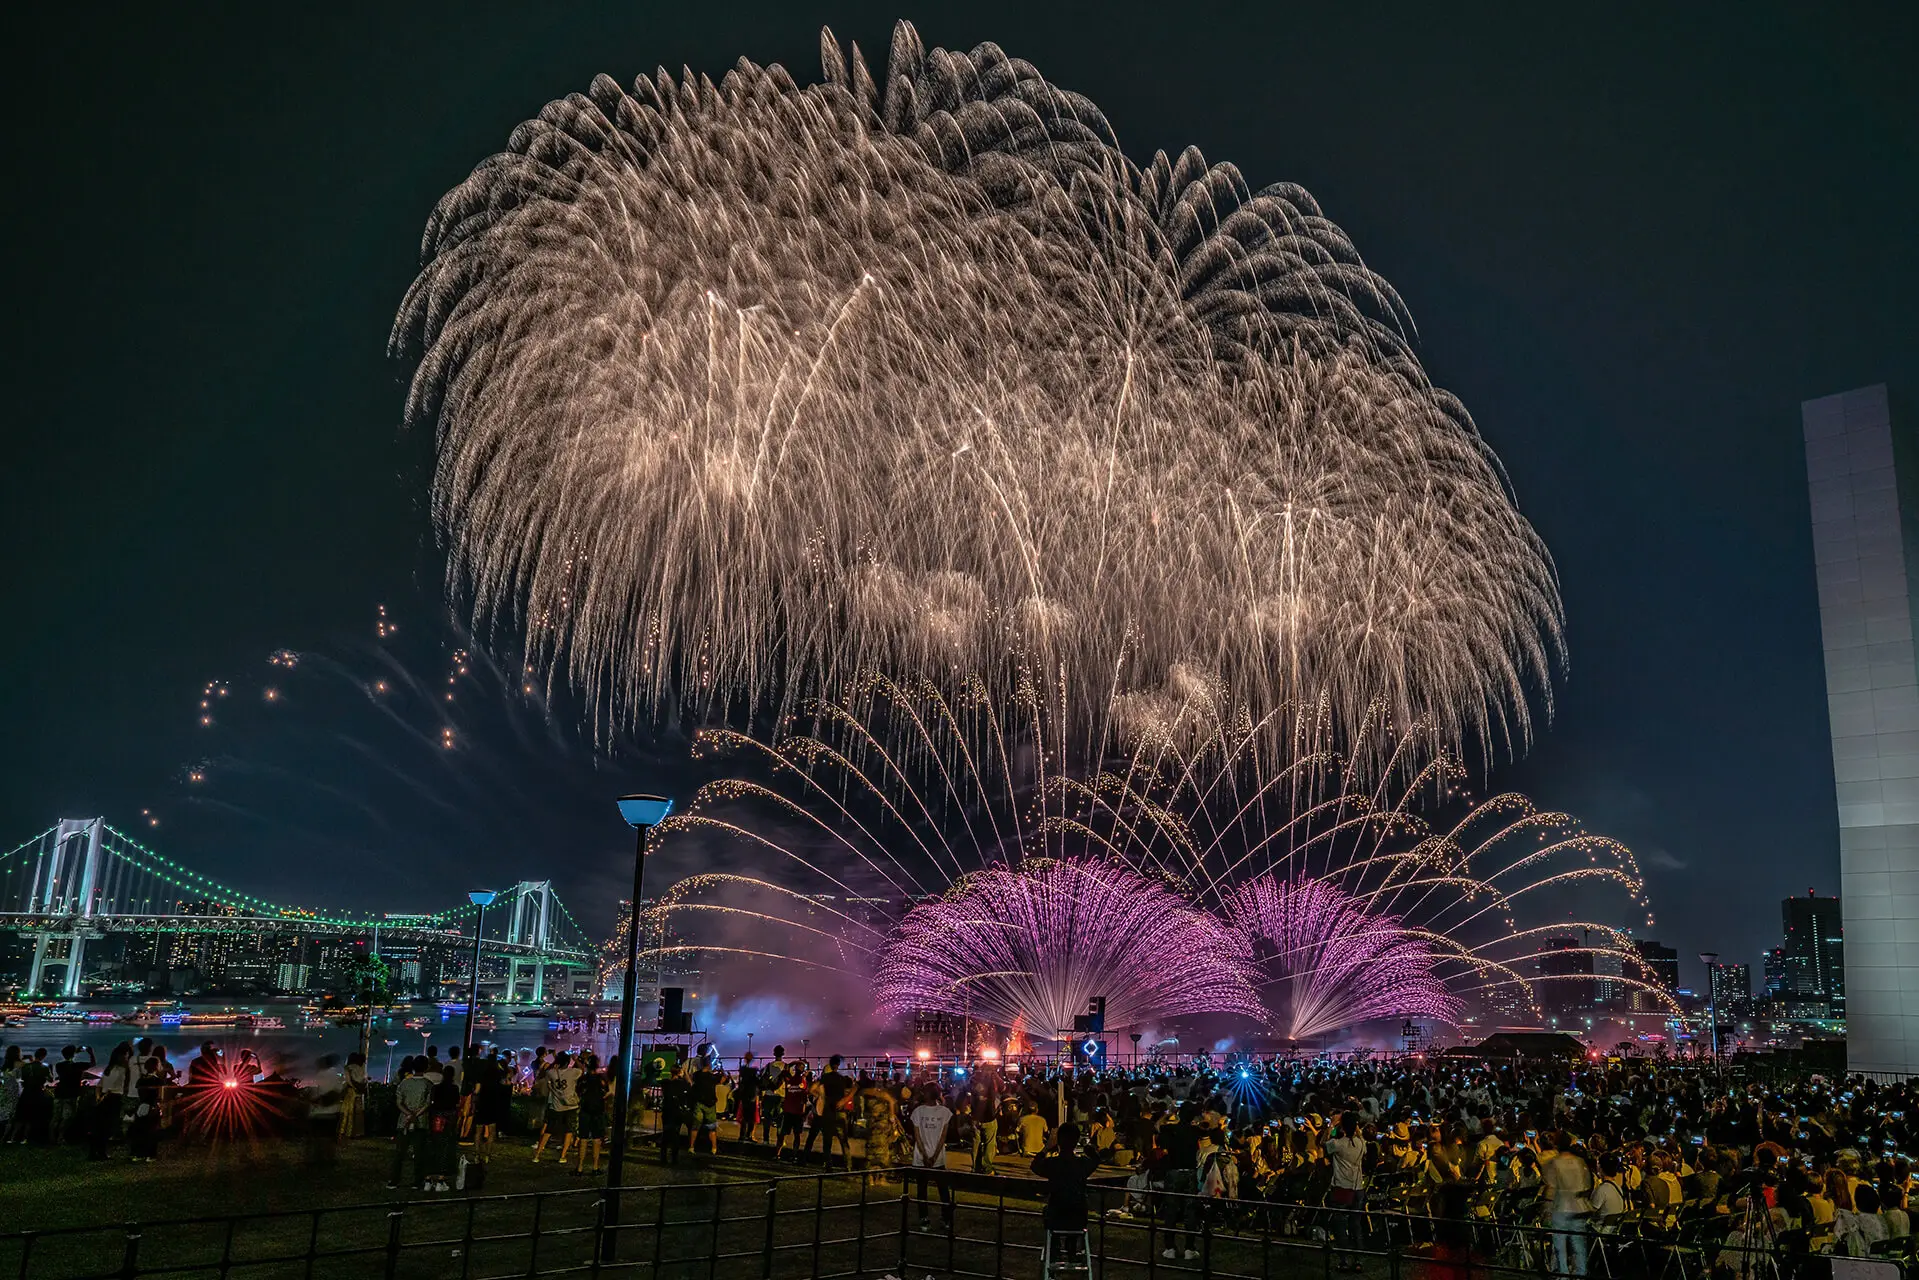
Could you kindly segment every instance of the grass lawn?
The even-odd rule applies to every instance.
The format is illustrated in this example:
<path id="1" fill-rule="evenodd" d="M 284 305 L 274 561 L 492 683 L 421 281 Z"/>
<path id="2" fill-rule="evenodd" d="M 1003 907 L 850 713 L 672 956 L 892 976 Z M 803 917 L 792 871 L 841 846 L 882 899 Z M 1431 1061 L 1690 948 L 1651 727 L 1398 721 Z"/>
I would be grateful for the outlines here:
<path id="1" fill-rule="evenodd" d="M 34 1240 L 0 1239 L 0 1278 L 31 1280 L 121 1274 L 130 1239 L 141 1272 L 165 1266 L 182 1275 L 232 1275 L 255 1280 L 383 1276 L 443 1280 L 589 1272 L 598 1219 L 597 1179 L 573 1177 L 548 1160 L 535 1166 L 526 1139 L 508 1139 L 496 1148 L 482 1195 L 386 1190 L 390 1141 L 372 1137 L 343 1144 L 333 1165 L 309 1166 L 298 1143 L 163 1144 L 159 1164 L 88 1163 L 81 1148 L 0 1147 L 0 1232 L 51 1232 Z M 929 1229 L 918 1228 L 918 1202 L 903 1199 L 899 1184 L 872 1186 L 861 1176 L 817 1180 L 788 1165 L 736 1154 L 664 1168 L 650 1146 L 629 1160 L 627 1220 L 617 1271 L 659 1280 L 791 1280 L 810 1275 L 1036 1275 L 1040 1230 L 1032 1181 L 960 1179 L 955 1230 L 943 1229 L 936 1195 Z M 1140 1220 L 1103 1219 L 1093 1224 L 1104 1277 L 1150 1277 L 1275 1275 L 1320 1280 L 1330 1260 L 1322 1245 L 1208 1231 L 1205 1262 L 1161 1260 L 1165 1231 Z M 230 1224 L 165 1225 L 166 1220 L 246 1214 L 273 1215 Z"/>

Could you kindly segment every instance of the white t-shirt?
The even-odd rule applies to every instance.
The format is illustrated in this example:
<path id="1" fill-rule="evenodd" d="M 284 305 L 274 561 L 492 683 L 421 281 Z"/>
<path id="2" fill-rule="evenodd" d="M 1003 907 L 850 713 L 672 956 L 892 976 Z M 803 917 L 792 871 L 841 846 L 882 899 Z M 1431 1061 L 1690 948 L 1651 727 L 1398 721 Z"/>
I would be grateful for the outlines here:
<path id="1" fill-rule="evenodd" d="M 570 1066 L 551 1071 L 548 1076 L 549 1084 L 549 1108 L 561 1112 L 575 1110 L 580 1106 L 576 1086 L 583 1073 L 581 1069 Z"/>
<path id="2" fill-rule="evenodd" d="M 1357 1190 L 1364 1188 L 1364 1159 L 1366 1151 L 1366 1142 L 1355 1134 L 1351 1137 L 1340 1136 L 1325 1143 L 1325 1150 L 1331 1162 L 1333 1173 L 1332 1186 L 1338 1189 Z"/>
<path id="3" fill-rule="evenodd" d="M 909 1119 L 915 1135 L 913 1166 L 943 1168 L 946 1163 L 946 1151 L 942 1139 L 955 1113 L 942 1103 L 936 1102 L 919 1106 Z"/>

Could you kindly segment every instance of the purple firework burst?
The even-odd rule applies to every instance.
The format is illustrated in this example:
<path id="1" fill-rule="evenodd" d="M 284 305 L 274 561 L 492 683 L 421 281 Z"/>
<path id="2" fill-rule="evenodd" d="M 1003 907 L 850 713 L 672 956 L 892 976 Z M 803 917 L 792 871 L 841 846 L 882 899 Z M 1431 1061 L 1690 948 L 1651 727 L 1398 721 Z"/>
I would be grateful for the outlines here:
<path id="1" fill-rule="evenodd" d="M 1425 935 L 1406 927 L 1397 916 L 1369 910 L 1360 899 L 1325 881 L 1310 878 L 1284 879 L 1269 875 L 1245 883 L 1226 895 L 1221 906 L 1264 971 L 1259 978 L 1272 1024 L 1293 1040 L 1304 1040 L 1377 1018 L 1419 1017 L 1454 1023 L 1463 1005 L 1438 972 L 1441 958 Z"/>
<path id="2" fill-rule="evenodd" d="M 879 1010 L 889 1018 L 923 1010 L 969 1015 L 1041 1036 L 1066 1029 L 1094 996 L 1105 996 L 1109 1029 L 1202 1012 L 1259 1015 L 1259 1001 L 1249 979 L 1247 942 L 1217 918 L 1190 905 L 1171 889 L 1117 862 L 1040 858 L 1012 866 L 1001 864 L 962 877 L 941 898 L 915 905 L 881 947 L 876 977 Z"/>

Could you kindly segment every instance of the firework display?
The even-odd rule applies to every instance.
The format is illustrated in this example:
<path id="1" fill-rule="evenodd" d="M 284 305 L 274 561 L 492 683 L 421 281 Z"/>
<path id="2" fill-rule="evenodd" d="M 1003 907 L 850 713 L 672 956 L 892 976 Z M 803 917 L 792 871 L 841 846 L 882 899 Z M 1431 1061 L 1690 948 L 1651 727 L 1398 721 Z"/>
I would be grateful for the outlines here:
<path id="1" fill-rule="evenodd" d="M 890 1018 L 933 1010 L 973 1017 L 1004 1027 L 1022 1026 L 1043 1034 L 1068 1031 L 1093 997 L 1105 997 L 1107 1026 L 1119 1030 L 1191 1013 L 1236 1013 L 1258 1017 L 1261 1009 L 1248 979 L 1244 942 L 1212 915 L 1194 908 L 1173 890 L 1120 863 L 1042 858 L 971 872 L 938 899 L 914 906 L 880 949 L 875 973 L 877 1010 Z"/>
<path id="2" fill-rule="evenodd" d="M 1599 919 L 1554 918 L 1567 906 L 1613 897 L 1615 911 L 1637 909 L 1644 887 L 1629 849 L 1510 793 L 1475 803 L 1464 791 L 1464 770 L 1448 757 L 1392 762 L 1369 791 L 1338 758 L 1288 753 L 1282 767 L 1262 764 L 1267 735 L 1251 725 L 1185 750 L 1149 743 L 1094 776 L 1057 768 L 1043 703 L 995 701 L 980 685 L 956 700 L 929 681 L 913 686 L 872 677 L 852 704 L 822 703 L 775 741 L 730 731 L 704 731 L 700 750 L 726 749 L 741 765 L 738 776 L 708 785 L 660 829 L 664 843 L 699 840 L 702 861 L 741 856 L 782 887 L 751 908 L 751 952 L 875 975 L 882 1012 L 938 1009 L 1049 1033 L 1048 1020 L 1099 993 L 1125 1005 L 1108 1022 L 1133 1025 L 1196 1012 L 1245 1013 L 1252 980 L 1270 1026 L 1291 1040 L 1317 1038 L 1383 1016 L 1456 1022 L 1467 1010 L 1534 1014 L 1598 972 L 1623 988 L 1660 993 L 1622 927 Z M 707 946 L 702 919 L 676 919 L 675 954 L 697 954 Z M 891 927 L 847 914 L 853 902 L 890 904 Z M 1426 737 L 1413 732 L 1382 748 L 1391 756 L 1417 754 Z"/>
<path id="3" fill-rule="evenodd" d="M 1409 1017 L 1456 1025 L 1464 1004 L 1440 976 L 1435 944 L 1448 944 L 1407 928 L 1395 917 L 1369 912 L 1353 897 L 1323 881 L 1263 876 L 1227 893 L 1223 913 L 1240 927 L 1261 972 L 1260 989 L 1273 1027 L 1291 1041 L 1303 1041 L 1373 1019 Z"/>
<path id="4" fill-rule="evenodd" d="M 1039 672 L 1092 744 L 1179 724 L 1197 689 L 1264 724 L 1274 707 L 1322 707 L 1332 741 L 1381 704 L 1401 724 L 1425 718 L 1443 743 L 1523 744 L 1560 656 L 1561 612 L 1553 568 L 1463 407 L 1429 382 L 1410 350 L 1404 306 L 1306 192 L 1287 183 L 1260 188 L 1192 150 L 1135 164 L 1096 107 L 987 43 L 966 54 L 927 48 L 902 24 L 882 74 L 823 37 L 823 81 L 802 87 L 783 69 L 743 63 L 719 81 L 660 72 L 553 102 L 439 203 L 423 235 L 424 264 L 395 321 L 394 349 L 419 355 L 408 417 L 438 425 L 435 511 L 481 628 L 522 623 L 539 684 L 555 673 L 580 688 L 596 718 L 631 723 L 672 706 L 797 708 L 812 696 L 842 697 L 859 672 L 981 676 L 1002 694 Z"/>

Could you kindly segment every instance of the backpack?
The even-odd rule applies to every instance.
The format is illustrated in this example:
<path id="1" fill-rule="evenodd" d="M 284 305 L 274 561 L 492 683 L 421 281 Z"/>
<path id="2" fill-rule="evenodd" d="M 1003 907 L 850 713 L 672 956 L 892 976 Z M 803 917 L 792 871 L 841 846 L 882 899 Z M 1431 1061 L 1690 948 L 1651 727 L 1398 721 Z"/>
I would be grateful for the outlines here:
<path id="1" fill-rule="evenodd" d="M 1200 1182 L 1200 1191 L 1205 1198 L 1222 1198 L 1226 1192 L 1226 1182 L 1222 1168 L 1222 1160 L 1229 1154 L 1223 1149 L 1216 1149 L 1208 1154 L 1201 1171 Z"/>

